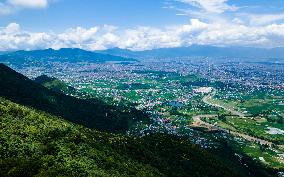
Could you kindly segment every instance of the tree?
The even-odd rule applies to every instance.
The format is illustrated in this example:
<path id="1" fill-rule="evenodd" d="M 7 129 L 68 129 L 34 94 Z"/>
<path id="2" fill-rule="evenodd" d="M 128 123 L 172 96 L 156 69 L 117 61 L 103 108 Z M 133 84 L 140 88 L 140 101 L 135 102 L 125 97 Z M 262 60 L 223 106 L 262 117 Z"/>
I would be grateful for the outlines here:
<path id="1" fill-rule="evenodd" d="M 218 119 L 221 121 L 226 122 L 226 116 L 222 114 L 220 115 L 218 115 Z"/>

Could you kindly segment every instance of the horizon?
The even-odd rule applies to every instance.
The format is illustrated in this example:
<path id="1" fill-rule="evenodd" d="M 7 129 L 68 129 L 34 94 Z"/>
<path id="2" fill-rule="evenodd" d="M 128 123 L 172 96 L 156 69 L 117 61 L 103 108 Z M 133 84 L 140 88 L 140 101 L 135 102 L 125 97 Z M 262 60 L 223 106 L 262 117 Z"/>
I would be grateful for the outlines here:
<path id="1" fill-rule="evenodd" d="M 104 1 L 94 0 L 87 0 L 83 3 L 77 0 L 71 2 L 66 0 L 1 0 L 0 3 L 0 51 L 45 49 L 50 48 L 56 49 L 65 48 L 78 48 L 91 51 L 115 48 L 128 49 L 134 51 L 139 51 L 164 48 L 187 47 L 193 45 L 204 45 L 230 47 L 234 46 L 243 47 L 271 48 L 284 47 L 284 15 L 283 11 L 284 2 L 280 0 L 270 1 L 264 0 L 247 2 L 243 0 L 239 1 L 233 0 L 160 0 L 154 1 L 148 0 L 142 1 L 135 1 L 127 0 L 120 2 L 113 0 Z"/>
<path id="2" fill-rule="evenodd" d="M 133 52 L 141 52 L 157 50 L 170 49 L 188 48 L 195 47 L 209 47 L 223 49 L 232 49 L 236 48 L 243 49 L 262 49 L 267 50 L 280 49 L 284 48 L 284 46 L 278 47 L 273 47 L 267 48 L 259 46 L 254 47 L 252 46 L 226 46 L 208 45 L 202 45 L 194 44 L 189 46 L 171 47 L 157 48 L 141 50 L 136 50 L 124 48 L 116 47 L 99 50 L 91 50 L 75 47 L 71 47 L 55 48 L 51 48 L 33 49 L 26 49 L 14 50 L 10 50 L 0 51 L 1 52 L 9 52 L 28 51 L 26 52 L 33 51 L 38 51 L 51 50 L 58 51 L 62 49 L 78 49 L 91 52 L 97 52 L 113 50 L 117 49 L 120 50 L 127 50 Z"/>

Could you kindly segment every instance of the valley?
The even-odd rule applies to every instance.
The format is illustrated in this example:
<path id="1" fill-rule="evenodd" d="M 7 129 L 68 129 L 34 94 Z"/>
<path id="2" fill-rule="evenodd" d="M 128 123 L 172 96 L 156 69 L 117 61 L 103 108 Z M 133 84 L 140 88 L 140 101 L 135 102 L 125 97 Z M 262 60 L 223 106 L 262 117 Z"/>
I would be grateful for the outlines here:
<path id="1" fill-rule="evenodd" d="M 215 139 L 226 139 L 236 151 L 247 155 L 259 162 L 276 169 L 281 169 L 283 165 L 284 142 L 282 130 L 284 130 L 283 118 L 284 110 L 283 104 L 284 94 L 282 85 L 284 72 L 279 65 L 256 63 L 237 62 L 232 65 L 227 65 L 220 60 L 196 58 L 181 58 L 177 60 L 166 59 L 162 62 L 150 59 L 137 61 L 123 62 L 114 61 L 101 63 L 89 62 L 46 62 L 27 67 L 19 65 L 13 68 L 32 79 L 44 74 L 63 81 L 81 93 L 72 95 L 76 97 L 101 99 L 108 104 L 119 107 L 134 107 L 150 116 L 151 122 L 139 121 L 128 130 L 127 134 L 138 136 L 143 136 L 153 133 L 165 132 L 176 135 L 187 136 L 189 140 L 207 149 L 214 149 L 221 146 Z M 207 133 L 203 129 L 213 129 L 216 133 Z M 197 124 L 204 124 L 208 126 L 198 128 Z M 260 149 L 261 153 L 251 153 Z M 277 133 L 268 133 L 272 130 Z"/>
<path id="2" fill-rule="evenodd" d="M 0 177 L 284 177 L 284 0 L 246 1 L 242 0 L 73 0 L 0 0 Z"/>
<path id="3" fill-rule="evenodd" d="M 279 171 L 264 166 L 254 161 L 247 155 L 236 156 L 236 151 L 219 135 L 213 135 L 192 130 L 188 135 L 169 131 L 172 127 L 169 123 L 155 124 L 160 127 L 167 127 L 166 131 L 154 131 L 150 128 L 156 121 L 147 122 L 136 119 L 127 122 L 131 115 L 136 116 L 132 112 L 138 111 L 129 107 L 125 110 L 120 106 L 111 106 L 103 102 L 95 102 L 85 97 L 86 95 L 71 88 L 74 97 L 64 95 L 66 84 L 56 79 L 45 76 L 38 77 L 33 81 L 0 63 L 0 96 L 0 142 L 0 176 L 146 176 L 208 176 L 271 176 Z M 143 131 L 127 134 L 116 132 L 117 127 L 122 132 L 123 127 L 131 125 L 138 128 L 134 123 L 137 122 L 145 127 L 138 129 Z M 199 138 L 192 142 L 191 133 L 195 133 Z M 120 115 L 118 120 L 114 115 L 110 116 L 113 111 Z M 70 111 L 73 115 L 63 111 L 75 105 Z M 147 119 L 147 116 L 140 113 L 140 118 Z M 81 105 L 85 105 L 84 109 L 78 109 Z M 79 119 L 78 113 L 84 116 Z M 148 133 L 144 132 L 146 126 Z M 63 112 L 57 112 L 58 108 Z M 111 128 L 115 124 L 115 129 Z M 224 151 L 226 155 L 221 155 Z M 112 122 L 110 126 L 108 121 Z"/>

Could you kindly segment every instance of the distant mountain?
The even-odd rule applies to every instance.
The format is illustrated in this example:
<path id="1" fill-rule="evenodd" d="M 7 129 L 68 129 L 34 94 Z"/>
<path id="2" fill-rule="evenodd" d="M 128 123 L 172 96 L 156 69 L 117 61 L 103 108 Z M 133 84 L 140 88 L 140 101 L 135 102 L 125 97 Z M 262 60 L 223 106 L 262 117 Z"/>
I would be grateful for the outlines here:
<path id="1" fill-rule="evenodd" d="M 272 59 L 276 60 L 279 59 L 284 60 L 284 48 L 278 48 L 266 49 L 262 48 L 244 47 L 221 47 L 201 45 L 193 45 L 189 47 L 165 48 L 157 49 L 142 51 L 133 51 L 116 48 L 103 51 L 96 51 L 101 53 L 127 57 L 148 58 L 166 58 L 173 57 L 171 58 L 180 57 L 193 57 L 197 56 L 204 57 L 229 58 L 239 58 L 261 60 L 264 59 Z"/>
<path id="2" fill-rule="evenodd" d="M 36 109 L 50 113 L 68 120 L 85 126 L 90 128 L 94 128 L 102 131 L 117 132 L 124 132 L 134 123 L 139 120 L 147 119 L 147 116 L 140 111 L 133 108 L 130 112 L 121 111 L 118 107 L 108 105 L 99 100 L 88 100 L 78 99 L 74 97 L 68 96 L 58 92 L 55 92 L 33 81 L 11 69 L 3 64 L 0 64 L 0 97 L 2 97 L 23 105 L 30 106 Z"/>
<path id="3" fill-rule="evenodd" d="M 126 49 L 116 48 L 110 48 L 112 49 L 103 50 L 99 50 L 94 52 L 100 53 L 113 55 L 115 56 L 128 57 L 132 58 L 143 57 L 143 52 L 145 51 L 134 51 Z"/>
<path id="4" fill-rule="evenodd" d="M 65 48 L 58 50 L 48 49 L 44 50 L 24 51 L 18 51 L 0 55 L 0 62 L 7 62 L 15 64 L 24 63 L 30 63 L 50 61 L 63 62 L 87 62 L 85 61 L 94 62 L 119 61 L 136 61 L 135 59 L 131 58 L 127 58 L 119 56 L 115 56 L 108 54 L 97 53 L 80 49 L 74 48 Z"/>
<path id="5" fill-rule="evenodd" d="M 58 50 L 48 49 L 44 50 L 24 51 L 20 51 L 5 53 L 7 52 L 0 53 L 0 62 L 4 63 L 19 64 L 29 64 L 39 62 L 53 61 L 58 62 L 96 62 L 119 61 L 138 61 L 135 59 L 158 58 L 165 58 L 188 57 L 209 57 L 223 59 L 248 59 L 248 61 L 261 61 L 284 62 L 284 48 L 274 48 L 270 49 L 249 47 L 220 47 L 204 45 L 193 45 L 188 47 L 166 48 L 157 49 L 141 51 L 133 51 L 125 49 L 115 48 L 110 49 L 106 50 L 90 51 L 86 51 L 81 49 L 73 48 L 65 48 Z"/>

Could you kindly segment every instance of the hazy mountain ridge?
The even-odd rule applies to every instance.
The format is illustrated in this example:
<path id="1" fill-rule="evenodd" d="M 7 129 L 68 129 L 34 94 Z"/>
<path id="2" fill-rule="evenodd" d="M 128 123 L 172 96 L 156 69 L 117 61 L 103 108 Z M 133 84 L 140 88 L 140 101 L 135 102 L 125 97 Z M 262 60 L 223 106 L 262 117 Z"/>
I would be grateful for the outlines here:
<path id="1" fill-rule="evenodd" d="M 223 58 L 241 58 L 253 60 L 259 60 L 268 59 L 277 61 L 279 59 L 284 60 L 284 48 L 275 48 L 267 49 L 263 48 L 243 47 L 221 47 L 201 45 L 193 45 L 189 47 L 165 48 L 155 49 L 151 50 L 139 51 L 131 51 L 131 50 L 115 48 L 102 51 L 96 51 L 102 53 L 114 55 L 127 57 L 152 58 L 160 58 L 191 57 L 200 56 L 198 57 Z"/>
<path id="2" fill-rule="evenodd" d="M 135 61 L 135 59 L 131 58 L 127 58 L 118 56 L 114 56 L 109 54 L 98 53 L 84 50 L 76 48 L 63 48 L 58 50 L 50 49 L 41 50 L 25 51 L 21 51 L 11 52 L 6 54 L 0 55 L 0 62 L 7 62 L 15 64 L 23 63 L 42 62 L 46 62 L 50 61 L 57 62 L 96 62 L 117 61 Z"/>
<path id="3" fill-rule="evenodd" d="M 41 50 L 25 51 L 6 52 L 0 53 L 0 62 L 10 63 L 14 64 L 18 64 L 38 62 L 45 62 L 49 61 L 56 62 L 96 62 L 119 61 L 137 61 L 137 59 L 158 58 L 160 59 L 165 58 L 175 58 L 198 57 L 203 57 L 216 58 L 228 60 L 238 59 L 242 59 L 246 61 L 258 62 L 259 61 L 267 61 L 275 63 L 283 63 L 284 59 L 284 48 L 270 48 L 272 49 L 264 48 L 242 47 L 220 47 L 204 45 L 194 45 L 187 47 L 164 48 L 141 51 L 134 51 L 126 49 L 116 48 L 109 49 L 105 50 L 89 51 L 84 50 L 76 48 L 63 48 L 58 50 L 50 49 Z"/>

